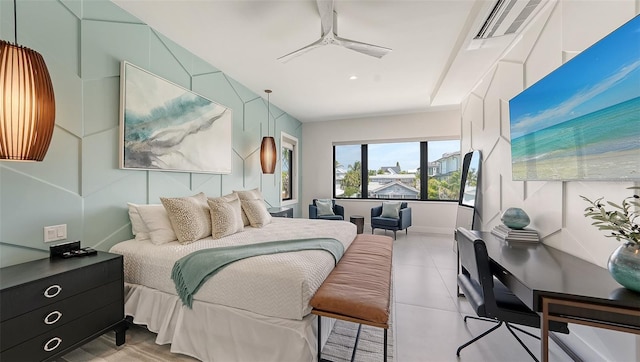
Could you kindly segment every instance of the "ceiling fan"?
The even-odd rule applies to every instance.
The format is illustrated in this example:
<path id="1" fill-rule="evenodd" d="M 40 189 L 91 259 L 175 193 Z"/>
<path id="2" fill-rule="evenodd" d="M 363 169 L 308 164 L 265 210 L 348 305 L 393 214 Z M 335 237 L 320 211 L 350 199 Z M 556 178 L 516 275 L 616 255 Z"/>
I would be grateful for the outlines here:
<path id="1" fill-rule="evenodd" d="M 302 48 L 278 58 L 281 62 L 286 62 L 309 51 L 322 46 L 329 45 L 335 45 L 344 47 L 373 57 L 380 58 L 393 50 L 379 46 L 342 38 L 337 35 L 337 14 L 334 10 L 334 0 L 317 0 L 317 5 L 321 20 L 321 38 L 314 42 Z"/>

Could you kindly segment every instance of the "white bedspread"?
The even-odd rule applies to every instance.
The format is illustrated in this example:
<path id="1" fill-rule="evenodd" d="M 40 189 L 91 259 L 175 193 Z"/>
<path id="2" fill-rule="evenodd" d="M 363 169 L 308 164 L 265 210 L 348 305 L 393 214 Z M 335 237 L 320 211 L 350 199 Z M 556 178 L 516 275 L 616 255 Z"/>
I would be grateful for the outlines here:
<path id="1" fill-rule="evenodd" d="M 334 266 L 334 260 L 329 252 L 318 250 L 258 256 L 238 261 L 224 268 L 206 282 L 194 296 L 194 300 L 198 300 L 245 310 L 267 316 L 300 320 L 311 311 L 309 301 Z M 176 295 L 175 286 L 170 277 L 173 265 L 179 258 L 201 249 L 279 240 L 324 237 L 334 238 L 342 242 L 346 250 L 356 236 L 356 226 L 346 221 L 334 221 L 282 218 L 273 218 L 271 223 L 262 228 L 245 227 L 244 231 L 218 240 L 206 238 L 184 246 L 176 242 L 156 246 L 149 241 L 128 240 L 117 244 L 111 248 L 110 252 L 124 255 L 125 282 L 144 286 Z"/>

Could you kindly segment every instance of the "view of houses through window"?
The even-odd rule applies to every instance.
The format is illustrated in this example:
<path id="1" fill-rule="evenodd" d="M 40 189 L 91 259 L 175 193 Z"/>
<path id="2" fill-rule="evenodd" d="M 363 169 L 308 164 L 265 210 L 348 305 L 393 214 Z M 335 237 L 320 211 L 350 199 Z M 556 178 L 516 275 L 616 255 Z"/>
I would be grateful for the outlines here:
<path id="1" fill-rule="evenodd" d="M 458 200 L 460 184 L 461 165 L 460 140 L 359 144 L 334 146 L 334 194 L 336 198 L 404 199 L 423 200 Z"/>
<path id="2" fill-rule="evenodd" d="M 282 191 L 281 200 L 292 200 L 292 181 L 291 172 L 293 168 L 293 149 L 283 145 L 281 152 L 282 158 L 281 174 L 282 182 Z"/>

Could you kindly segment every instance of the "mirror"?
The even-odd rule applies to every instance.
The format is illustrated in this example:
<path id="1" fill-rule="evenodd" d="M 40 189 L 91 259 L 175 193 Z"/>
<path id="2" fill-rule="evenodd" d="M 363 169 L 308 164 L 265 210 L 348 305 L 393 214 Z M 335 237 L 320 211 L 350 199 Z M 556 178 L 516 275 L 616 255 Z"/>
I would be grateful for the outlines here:
<path id="1" fill-rule="evenodd" d="M 461 177 L 461 183 L 455 229 L 462 227 L 471 230 L 481 227 L 481 224 L 478 210 L 481 210 L 481 155 L 480 151 L 474 151 L 464 154 Z M 457 244 L 455 241 L 455 230 L 454 232 L 454 250 L 457 254 Z M 456 285 L 457 291 L 457 295 L 461 296 L 458 284 Z M 458 259 L 458 272 L 460 272 L 460 265 Z"/>
<path id="2" fill-rule="evenodd" d="M 456 227 L 463 227 L 471 230 L 480 225 L 479 218 L 480 203 L 481 199 L 480 195 L 481 165 L 481 155 L 480 151 L 473 151 L 466 154 L 463 159 L 458 211 L 457 214 Z"/>

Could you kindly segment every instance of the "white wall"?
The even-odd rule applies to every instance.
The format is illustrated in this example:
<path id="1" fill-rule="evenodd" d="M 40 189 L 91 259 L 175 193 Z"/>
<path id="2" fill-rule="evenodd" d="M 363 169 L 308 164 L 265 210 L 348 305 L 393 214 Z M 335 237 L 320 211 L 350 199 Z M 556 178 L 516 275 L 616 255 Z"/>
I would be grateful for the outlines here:
<path id="1" fill-rule="evenodd" d="M 579 195 L 595 198 L 603 196 L 608 200 L 619 202 L 632 192 L 625 189 L 634 184 L 627 182 L 520 182 L 511 180 L 510 145 L 508 103 L 510 99 L 636 15 L 640 7 L 640 1 L 635 0 L 617 1 L 559 1 L 542 14 L 525 30 L 519 43 L 503 56 L 471 93 L 462 105 L 462 139 L 463 149 L 471 147 L 483 151 L 483 208 L 481 212 L 482 230 L 489 230 L 499 223 L 501 212 L 509 207 L 521 207 L 528 213 L 532 221 L 531 226 L 540 232 L 544 243 L 558 248 L 603 267 L 611 253 L 619 244 L 591 226 L 591 220 L 584 217 L 582 213 L 587 204 L 580 199 Z M 625 361 L 639 360 L 636 336 L 577 326 L 570 326 L 573 343 L 580 340 L 591 347 L 599 356 L 589 358 Z"/>
<path id="2" fill-rule="evenodd" d="M 349 142 L 358 143 L 372 141 L 430 140 L 447 139 L 460 139 L 460 112 L 456 108 L 429 112 L 390 116 L 320 122 L 304 123 L 302 132 L 304 141 L 302 148 L 302 179 L 303 187 L 301 204 L 304 217 L 308 217 L 308 204 L 315 198 L 331 198 L 333 193 L 333 147 L 334 143 Z M 413 201 L 408 203 L 412 209 L 412 226 L 409 231 L 444 233 L 452 233 L 455 225 L 456 203 L 450 202 Z M 365 232 L 370 232 L 370 208 L 380 204 L 379 200 L 342 200 L 338 202 L 345 207 L 345 217 L 347 221 L 350 215 L 365 215 Z"/>

